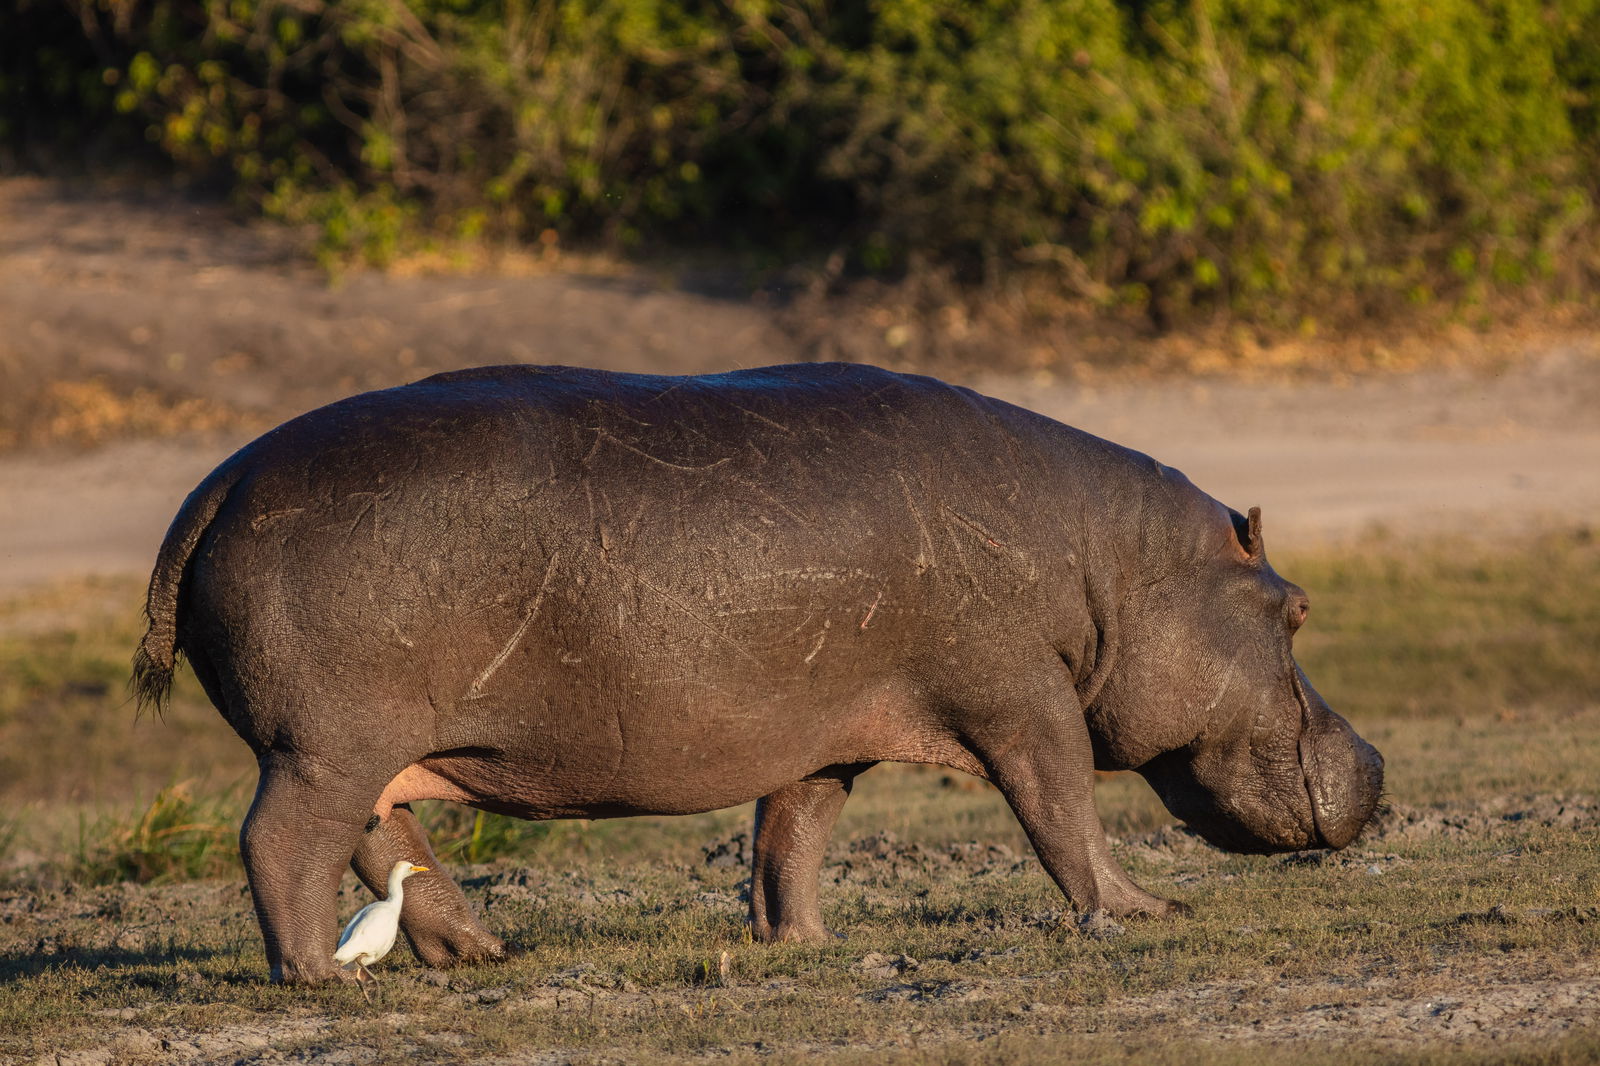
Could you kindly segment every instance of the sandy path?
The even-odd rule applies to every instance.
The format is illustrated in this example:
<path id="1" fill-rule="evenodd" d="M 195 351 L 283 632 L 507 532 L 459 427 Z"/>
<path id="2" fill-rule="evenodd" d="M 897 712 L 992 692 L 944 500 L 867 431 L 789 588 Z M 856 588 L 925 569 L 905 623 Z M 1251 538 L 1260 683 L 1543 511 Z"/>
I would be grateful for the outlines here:
<path id="1" fill-rule="evenodd" d="M 120 444 L 79 455 L 25 455 L 0 458 L 0 514 L 0 593 L 13 592 L 36 583 L 92 575 L 148 575 L 163 534 L 185 495 L 230 449 L 217 441 L 181 442 L 161 441 Z"/>

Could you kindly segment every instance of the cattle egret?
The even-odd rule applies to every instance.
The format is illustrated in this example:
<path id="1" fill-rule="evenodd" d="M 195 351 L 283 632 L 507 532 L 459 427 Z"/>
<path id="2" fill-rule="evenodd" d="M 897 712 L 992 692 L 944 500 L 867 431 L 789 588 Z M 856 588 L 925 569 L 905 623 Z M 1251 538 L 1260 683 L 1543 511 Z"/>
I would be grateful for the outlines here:
<path id="1" fill-rule="evenodd" d="M 358 980 L 375 980 L 367 968 L 389 953 L 396 939 L 403 900 L 403 881 L 413 874 L 428 871 L 428 867 L 402 860 L 395 863 L 388 877 L 386 898 L 367 905 L 354 916 L 342 932 L 333 958 L 345 969 L 355 968 Z"/>

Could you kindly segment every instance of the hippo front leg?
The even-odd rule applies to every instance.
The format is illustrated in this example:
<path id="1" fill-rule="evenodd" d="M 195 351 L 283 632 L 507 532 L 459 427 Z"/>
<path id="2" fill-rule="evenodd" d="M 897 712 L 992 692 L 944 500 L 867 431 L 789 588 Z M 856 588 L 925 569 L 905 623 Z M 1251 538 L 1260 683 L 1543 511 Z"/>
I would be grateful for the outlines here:
<path id="1" fill-rule="evenodd" d="M 828 940 L 832 935 L 822 922 L 818 897 L 818 883 L 822 859 L 832 828 L 849 794 L 856 775 L 869 767 L 871 763 L 829 768 L 765 796 L 757 802 L 750 895 L 751 936 L 760 941 L 815 942 Z"/>
<path id="2" fill-rule="evenodd" d="M 443 968 L 459 964 L 503 959 L 505 955 L 504 943 L 480 924 L 458 886 L 442 868 L 432 850 L 424 830 L 408 805 L 397 805 L 386 818 L 364 834 L 350 864 L 366 886 L 377 895 L 384 890 L 389 872 L 397 861 L 404 860 L 428 867 L 428 872 L 410 877 L 405 886 L 400 925 L 417 956 L 430 967 Z"/>
<path id="3" fill-rule="evenodd" d="M 974 745 L 989 774 L 1023 827 L 1041 863 L 1075 908 L 1084 911 L 1103 909 L 1114 915 L 1145 914 L 1159 916 L 1189 912 L 1186 905 L 1148 894 L 1130 879 L 1111 854 L 1094 801 L 1093 755 L 1086 725 L 1074 697 L 1068 706 L 1049 713 L 1026 716 L 1025 724 L 997 743 Z"/>

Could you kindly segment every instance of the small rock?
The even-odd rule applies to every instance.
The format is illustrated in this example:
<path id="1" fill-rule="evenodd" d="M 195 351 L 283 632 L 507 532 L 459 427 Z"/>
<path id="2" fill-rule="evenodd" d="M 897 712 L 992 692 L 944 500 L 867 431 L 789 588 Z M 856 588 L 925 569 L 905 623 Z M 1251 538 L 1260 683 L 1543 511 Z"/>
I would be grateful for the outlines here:
<path id="1" fill-rule="evenodd" d="M 163 1049 L 163 1042 L 155 1033 L 144 1029 L 131 1029 L 118 1036 L 116 1043 L 118 1051 L 125 1055 L 155 1054 Z"/>
<path id="2" fill-rule="evenodd" d="M 527 991 L 520 999 L 520 1007 L 525 1010 L 538 1009 L 557 1009 L 560 1004 L 560 992 L 554 989 L 546 988 L 538 988 Z"/>
<path id="3" fill-rule="evenodd" d="M 373 1061 L 378 1057 L 378 1052 L 374 1049 L 362 1047 L 343 1047 L 319 1051 L 315 1060 L 319 1066 L 352 1066 Z"/>
<path id="4" fill-rule="evenodd" d="M 956 980 L 952 981 L 928 981 L 894 984 L 859 996 L 857 1001 L 879 1003 L 900 1002 L 923 1003 L 938 1001 L 954 1003 L 967 1002 L 991 998 L 993 994 L 985 988 L 967 981 Z"/>
<path id="5" fill-rule="evenodd" d="M 587 983 L 585 979 L 595 977 L 596 969 L 591 963 L 579 963 L 567 969 L 552 974 L 547 983 L 554 987 L 574 987 L 581 986 Z"/>
<path id="6" fill-rule="evenodd" d="M 1124 934 L 1127 930 L 1112 918 L 1106 909 L 1097 909 L 1080 915 L 1076 921 L 1077 930 L 1095 940 L 1111 940 Z"/>
<path id="7" fill-rule="evenodd" d="M 1466 912 L 1459 915 L 1455 920 L 1456 925 L 1481 924 L 1513 925 L 1517 923 L 1518 917 L 1515 912 L 1509 909 L 1503 904 L 1496 904 L 1485 912 Z"/>
<path id="8" fill-rule="evenodd" d="M 123 1008 L 111 1008 L 98 1010 L 91 1012 L 94 1016 L 120 1020 L 132 1020 L 138 1017 L 140 1012 L 137 1008 L 127 1007 Z"/>
<path id="9" fill-rule="evenodd" d="M 1321 866 L 1330 861 L 1330 855 L 1320 851 L 1302 851 L 1292 853 L 1278 860 L 1278 865 L 1282 867 Z"/>
<path id="10" fill-rule="evenodd" d="M 497 884 L 489 886 L 488 891 L 490 896 L 498 898 L 527 899 L 535 895 L 524 885 L 509 884 Z"/>
<path id="11" fill-rule="evenodd" d="M 922 989 L 916 984 L 895 984 L 863 994 L 857 997 L 858 1001 L 874 1003 L 888 1003 L 914 1001 L 922 999 Z"/>
<path id="12" fill-rule="evenodd" d="M 920 961 L 906 954 L 892 956 L 874 952 L 866 955 L 858 962 L 858 966 L 868 977 L 883 978 L 892 978 L 920 966 Z"/>
<path id="13" fill-rule="evenodd" d="M 893 832 L 881 831 L 851 841 L 848 848 L 850 854 L 859 858 L 887 861 L 905 859 L 923 859 L 923 850 L 919 844 L 904 844 Z"/>

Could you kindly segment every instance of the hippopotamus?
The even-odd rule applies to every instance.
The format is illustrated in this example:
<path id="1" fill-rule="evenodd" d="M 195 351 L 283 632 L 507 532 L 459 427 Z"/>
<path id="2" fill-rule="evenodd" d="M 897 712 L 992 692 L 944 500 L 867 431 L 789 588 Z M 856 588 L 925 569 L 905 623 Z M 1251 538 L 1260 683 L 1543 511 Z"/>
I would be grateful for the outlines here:
<path id="1" fill-rule="evenodd" d="M 749 921 L 755 939 L 791 942 L 825 937 L 817 886 L 827 838 L 857 775 L 884 760 L 943 765 L 992 782 L 1017 817 L 1045 870 L 1075 908 L 1164 917 L 1187 909 L 1140 889 L 1114 860 L 1094 803 L 1095 770 L 1141 773 L 1172 813 L 1219 847 L 1246 853 L 1345 846 L 1379 804 L 1383 760 L 1313 689 L 1291 652 L 1309 600 L 1267 563 L 1258 510 L 1237 514 L 1152 458 L 969 389 L 858 364 L 801 364 L 677 378 L 533 365 L 468 369 L 345 399 L 281 424 L 224 461 L 184 501 L 158 554 L 147 598 L 148 630 L 134 658 L 136 695 L 160 707 L 181 652 L 212 702 L 257 758 L 260 778 L 239 842 L 274 981 L 337 980 L 335 896 L 347 865 L 376 893 L 397 860 L 430 867 L 407 888 L 401 925 L 420 958 L 434 967 L 504 954 L 434 857 L 409 803 L 437 799 L 528 819 L 690 814 L 756 801 Z"/>

